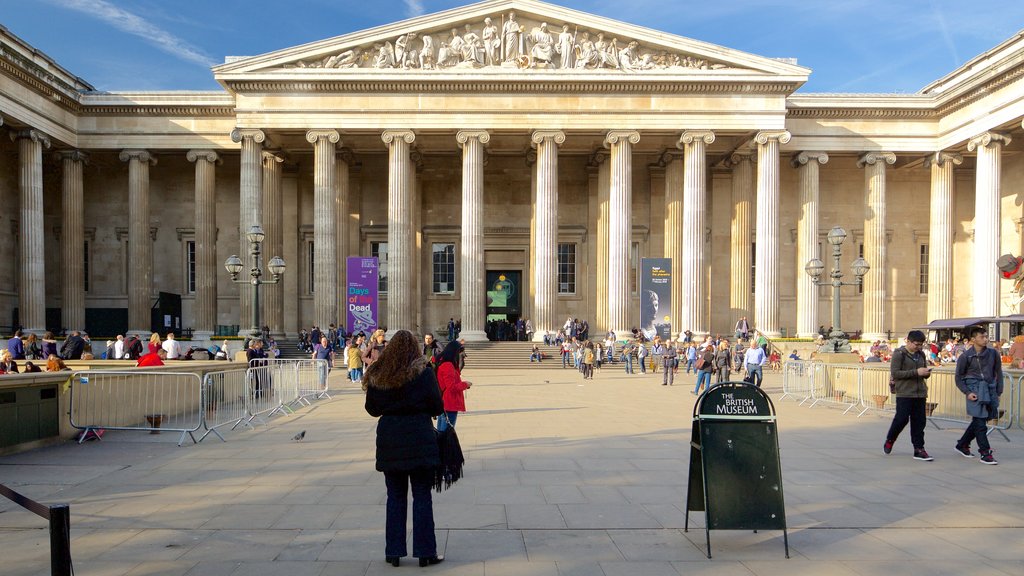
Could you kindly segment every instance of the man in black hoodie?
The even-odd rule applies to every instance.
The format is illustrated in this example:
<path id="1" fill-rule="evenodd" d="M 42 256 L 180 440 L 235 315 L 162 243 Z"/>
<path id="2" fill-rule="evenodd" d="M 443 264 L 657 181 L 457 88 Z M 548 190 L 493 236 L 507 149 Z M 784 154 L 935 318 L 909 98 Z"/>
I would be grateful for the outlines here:
<path id="1" fill-rule="evenodd" d="M 85 346 L 85 342 L 78 331 L 73 331 L 65 341 L 61 349 L 61 357 L 66 360 L 77 360 L 81 359 Z"/>

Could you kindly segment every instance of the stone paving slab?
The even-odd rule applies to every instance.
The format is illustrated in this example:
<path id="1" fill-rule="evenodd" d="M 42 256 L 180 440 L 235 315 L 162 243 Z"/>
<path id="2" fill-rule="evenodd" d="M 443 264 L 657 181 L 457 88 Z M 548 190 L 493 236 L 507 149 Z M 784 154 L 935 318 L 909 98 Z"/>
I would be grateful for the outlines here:
<path id="1" fill-rule="evenodd" d="M 1010 431 L 1011 442 L 991 437 L 1001 464 L 990 468 L 952 453 L 959 426 L 928 427 L 925 441 L 936 462 L 913 461 L 908 438 L 901 438 L 891 456 L 880 453 L 889 415 L 871 412 L 859 418 L 828 407 L 808 407 L 776 400 L 791 557 L 785 560 L 781 532 L 712 532 L 713 559 L 706 559 L 703 516 L 691 513 L 689 533 L 684 530 L 693 376 L 680 375 L 674 388 L 660 386 L 660 376 L 629 376 L 606 370 L 587 382 L 558 366 L 520 372 L 476 371 L 458 431 L 467 457 L 466 476 L 452 489 L 433 496 L 439 549 L 449 560 L 428 570 L 432 574 L 556 576 L 667 575 L 762 576 L 915 574 L 1000 576 L 1024 574 L 1024 432 Z M 384 484 L 373 468 L 375 421 L 363 412 L 361 391 L 335 378 L 332 398 L 255 428 L 228 433 L 225 444 L 214 438 L 177 448 L 175 434 L 108 433 L 102 442 L 58 445 L 0 458 L 0 481 L 44 503 L 71 503 L 73 556 L 79 576 L 169 576 L 360 575 L 396 573 L 383 560 Z M 34 576 L 49 573 L 45 522 L 5 501 L 0 503 L 0 543 L 4 545 L 3 575 Z M 780 378 L 769 374 L 765 387 L 778 399 Z M 289 441 L 298 430 L 308 430 L 305 442 Z"/>

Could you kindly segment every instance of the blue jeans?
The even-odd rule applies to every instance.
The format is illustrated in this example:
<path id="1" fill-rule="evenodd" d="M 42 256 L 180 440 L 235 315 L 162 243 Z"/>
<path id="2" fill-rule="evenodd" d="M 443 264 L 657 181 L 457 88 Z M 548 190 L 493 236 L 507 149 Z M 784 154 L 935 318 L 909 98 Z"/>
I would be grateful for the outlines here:
<path id="1" fill-rule="evenodd" d="M 686 364 L 686 370 L 687 374 L 689 374 L 695 363 L 695 359 L 687 359 Z"/>
<path id="2" fill-rule="evenodd" d="M 353 369 L 349 370 L 349 377 L 351 381 L 356 382 L 361 380 L 362 374 L 362 368 Z"/>
<path id="3" fill-rule="evenodd" d="M 702 370 L 697 370 L 697 379 L 696 384 L 694 392 L 698 394 L 703 383 L 705 390 L 709 388 L 711 384 L 711 372 Z"/>
<path id="4" fill-rule="evenodd" d="M 448 428 L 449 421 L 454 428 L 458 414 L 458 411 L 447 411 L 444 413 L 448 416 L 447 420 L 442 416 L 444 415 L 438 417 L 437 422 L 437 430 L 442 431 Z"/>
<path id="5" fill-rule="evenodd" d="M 638 363 L 640 368 L 640 372 L 644 374 L 646 374 L 646 358 L 638 358 Z"/>
<path id="6" fill-rule="evenodd" d="M 562 356 L 563 364 L 563 368 L 566 368 L 568 364 L 569 359 L 570 355 L 563 353 Z"/>
<path id="7" fill-rule="evenodd" d="M 407 557 L 406 529 L 409 486 L 411 482 L 413 501 L 413 556 L 420 558 L 436 556 L 437 552 L 432 505 L 431 491 L 434 478 L 434 470 L 427 468 L 410 471 L 400 471 L 384 472 L 387 491 L 386 516 L 386 545 L 385 554 L 389 557 Z"/>
<path id="8" fill-rule="evenodd" d="M 539 353 L 532 353 L 530 357 L 530 362 L 533 363 L 535 358 L 538 363 L 541 362 L 541 354 Z"/>
<path id="9" fill-rule="evenodd" d="M 748 364 L 747 363 L 746 367 L 752 379 L 751 383 L 760 388 L 763 378 L 762 365 Z"/>
<path id="10" fill-rule="evenodd" d="M 632 355 L 626 355 L 625 360 L 625 373 L 631 374 L 635 372 L 633 370 L 632 359 Z"/>

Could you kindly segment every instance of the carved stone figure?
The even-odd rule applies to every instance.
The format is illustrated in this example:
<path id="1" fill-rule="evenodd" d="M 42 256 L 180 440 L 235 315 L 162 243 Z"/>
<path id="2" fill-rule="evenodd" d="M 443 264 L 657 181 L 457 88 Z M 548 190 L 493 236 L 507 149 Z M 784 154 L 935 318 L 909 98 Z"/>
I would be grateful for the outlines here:
<path id="1" fill-rule="evenodd" d="M 324 67 L 329 68 L 355 68 L 359 66 L 359 60 L 362 53 L 357 49 L 348 50 L 336 55 L 332 56 L 324 63 Z"/>
<path id="2" fill-rule="evenodd" d="M 378 69 L 391 68 L 395 68 L 395 55 L 393 47 L 390 42 L 385 42 L 383 45 L 377 44 L 373 45 L 377 53 L 374 63 L 374 67 Z"/>
<path id="3" fill-rule="evenodd" d="M 482 66 L 484 63 L 484 52 L 482 43 L 479 36 L 472 30 L 469 24 L 465 24 L 465 32 L 462 38 L 464 43 L 462 49 L 462 62 L 467 63 L 473 67 Z"/>
<path id="4" fill-rule="evenodd" d="M 416 59 L 415 50 L 412 50 L 409 45 L 412 40 L 416 38 L 416 33 L 408 33 L 398 38 L 395 43 L 395 53 L 396 65 L 407 69 L 412 67 L 416 67 Z"/>
<path id="5" fill-rule="evenodd" d="M 419 63 L 421 69 L 434 69 L 436 63 L 434 53 L 433 41 L 431 35 L 424 35 L 422 38 L 422 47 L 419 54 Z"/>
<path id="6" fill-rule="evenodd" d="M 501 40 L 497 26 L 493 25 L 490 17 L 484 19 L 484 26 L 482 34 L 483 44 L 485 59 L 484 63 L 488 66 L 500 65 L 500 56 Z"/>
<path id="7" fill-rule="evenodd" d="M 589 38 L 589 34 L 584 32 L 578 40 L 576 47 L 576 55 L 575 69 L 596 68 L 599 63 L 599 58 L 594 43 Z"/>
<path id="8" fill-rule="evenodd" d="M 618 68 L 619 64 L 617 56 L 617 39 L 613 39 L 610 43 L 604 40 L 604 33 L 599 33 L 597 39 L 594 44 L 598 62 L 597 67 Z"/>
<path id="9" fill-rule="evenodd" d="M 560 69 L 571 69 L 573 66 L 573 60 L 575 49 L 575 40 L 573 34 L 569 34 L 569 26 L 566 24 L 562 26 L 562 31 L 559 35 L 555 50 L 560 56 Z"/>
<path id="10" fill-rule="evenodd" d="M 632 71 L 636 69 L 637 61 L 637 57 L 635 53 L 638 47 L 638 43 L 635 41 L 631 41 L 626 47 L 619 51 L 618 58 L 619 68 L 625 71 Z"/>
<path id="11" fill-rule="evenodd" d="M 539 28 L 535 28 L 531 31 L 530 38 L 532 45 L 530 53 L 535 65 L 540 64 L 550 65 L 554 59 L 555 51 L 553 35 L 549 32 L 546 23 L 542 23 Z"/>
<path id="12" fill-rule="evenodd" d="M 444 41 L 442 41 L 438 52 L 437 63 L 437 68 L 450 68 L 458 65 L 461 59 L 461 51 L 455 48 Z"/>
<path id="13" fill-rule="evenodd" d="M 457 30 L 453 28 L 450 32 L 450 36 L 448 39 L 448 57 L 445 61 L 445 66 L 454 66 L 460 63 L 463 59 L 465 43 L 464 39 L 459 34 Z"/>
<path id="14" fill-rule="evenodd" d="M 508 17 L 509 19 L 504 25 L 502 32 L 503 38 L 503 62 L 516 62 L 521 54 L 521 45 L 523 29 L 516 20 L 516 16 L 514 12 L 510 12 Z"/>

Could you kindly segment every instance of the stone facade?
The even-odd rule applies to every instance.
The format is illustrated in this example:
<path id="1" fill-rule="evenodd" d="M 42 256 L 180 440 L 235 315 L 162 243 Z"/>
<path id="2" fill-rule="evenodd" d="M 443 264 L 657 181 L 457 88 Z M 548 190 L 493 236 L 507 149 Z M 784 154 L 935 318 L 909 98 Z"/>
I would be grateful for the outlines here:
<path id="1" fill-rule="evenodd" d="M 381 323 L 393 330 L 436 331 L 454 316 L 475 332 L 482 327 L 487 271 L 520 273 L 521 313 L 539 328 L 556 328 L 568 316 L 588 319 L 598 331 L 638 325 L 637 257 L 673 257 L 672 329 L 728 334 L 741 314 L 770 333 L 792 335 L 830 323 L 831 290 L 806 285 L 803 259 L 828 253 L 824 236 L 836 224 L 848 230 L 843 272 L 862 250 L 873 270 L 863 289 L 843 287 L 843 328 L 883 334 L 925 324 L 939 311 L 954 316 L 1019 312 L 1009 283 L 986 277 L 980 294 L 974 281 L 1002 253 L 1021 253 L 1024 213 L 1014 183 L 1023 180 L 1024 40 L 1013 38 L 914 95 L 822 95 L 798 93 L 809 69 L 530 0 L 494 0 L 214 67 L 224 92 L 99 93 L 6 31 L 1 31 L 0 118 L 11 137 L 0 139 L 0 257 L 18 272 L 0 276 L 0 327 L 19 322 L 33 329 L 92 329 L 101 310 L 125 316 L 117 330 L 131 329 L 160 291 L 183 295 L 183 328 L 249 327 L 249 301 L 220 265 L 233 253 L 247 259 L 244 232 L 272 206 L 275 249 L 289 268 L 262 310 L 286 334 L 318 322 L 341 321 L 341 258 L 369 254 L 376 243 L 389 243 L 388 293 L 380 297 Z M 453 244 L 452 277 L 435 284 L 433 244 Z M 559 267 L 559 244 L 574 249 L 574 268 Z M 574 291 L 559 290 L 566 270 L 573 270 Z M 513 10 L 522 30 L 503 32 Z M 189 251 L 190 241 L 205 251 L 200 259 Z M 81 282 L 65 283 L 67 273 L 82 274 Z"/>

